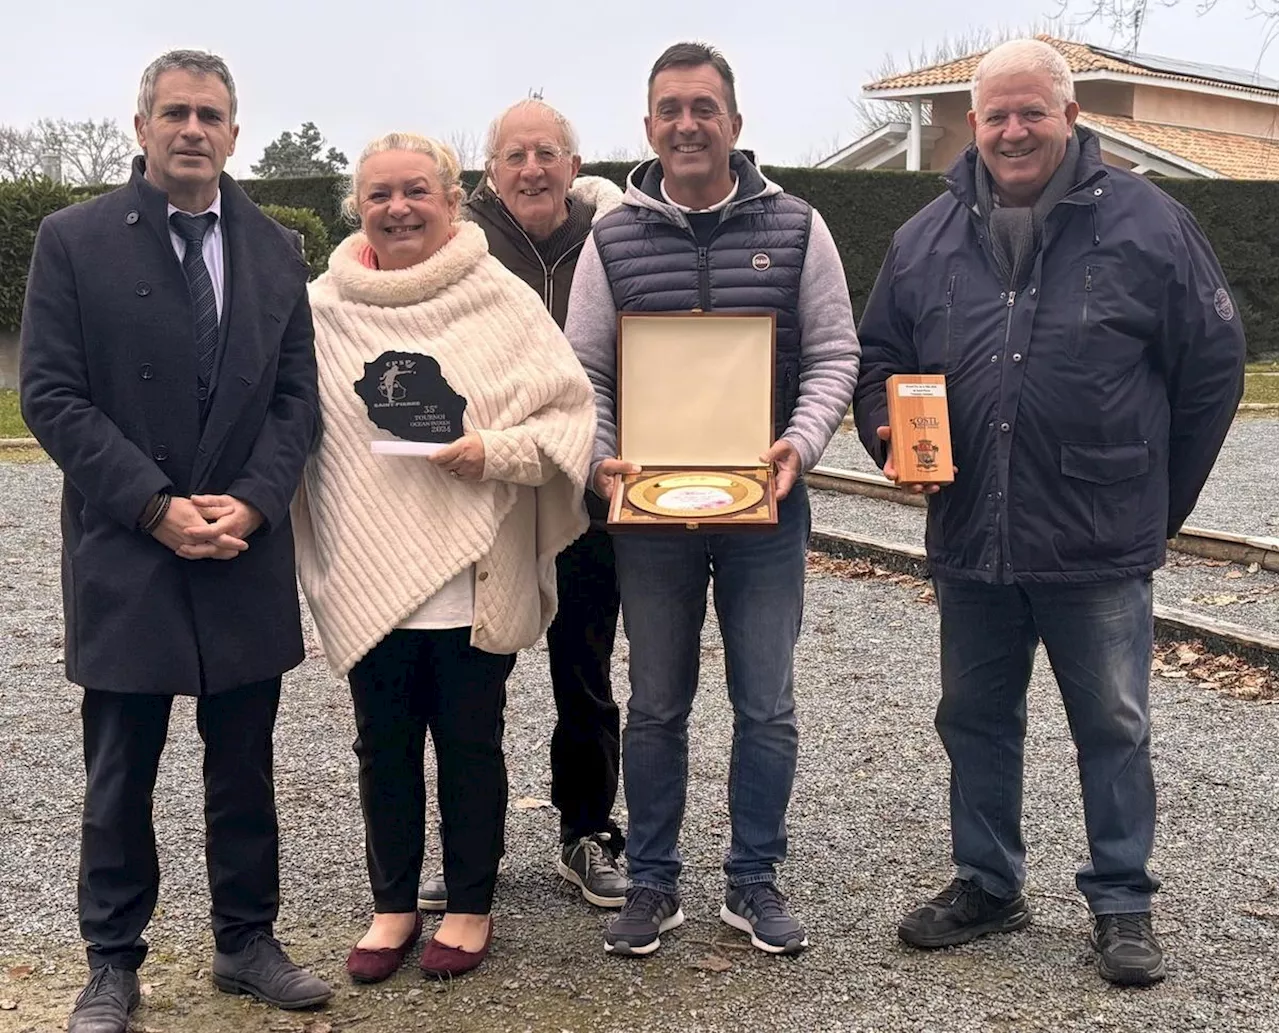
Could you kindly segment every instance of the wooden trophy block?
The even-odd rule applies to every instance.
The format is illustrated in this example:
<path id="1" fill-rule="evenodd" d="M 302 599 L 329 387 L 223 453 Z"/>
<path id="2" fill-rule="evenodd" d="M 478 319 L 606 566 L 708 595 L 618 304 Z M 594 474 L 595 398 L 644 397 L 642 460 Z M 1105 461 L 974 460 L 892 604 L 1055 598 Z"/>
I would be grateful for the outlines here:
<path id="1" fill-rule="evenodd" d="M 897 474 L 896 482 L 901 485 L 952 484 L 954 477 L 945 377 L 934 374 L 897 374 L 889 377 L 886 384 L 890 430 L 890 455 Z"/>
<path id="2" fill-rule="evenodd" d="M 607 521 L 610 531 L 698 531 L 769 530 L 777 525 L 777 507 L 774 471 L 758 458 L 770 448 L 773 426 L 775 319 L 773 313 L 620 313 L 618 329 L 617 402 L 619 457 L 642 467 L 641 473 L 617 476 Z"/>

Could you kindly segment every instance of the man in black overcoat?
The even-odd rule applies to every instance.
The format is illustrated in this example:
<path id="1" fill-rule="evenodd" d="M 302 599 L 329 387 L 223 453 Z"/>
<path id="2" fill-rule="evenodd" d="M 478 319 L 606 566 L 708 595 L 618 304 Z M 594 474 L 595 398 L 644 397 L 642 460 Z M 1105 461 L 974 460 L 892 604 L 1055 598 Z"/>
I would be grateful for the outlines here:
<path id="1" fill-rule="evenodd" d="M 21 396 L 24 420 L 64 474 L 62 571 L 68 679 L 81 687 L 86 778 L 78 899 L 91 976 L 70 1017 L 68 1033 L 124 1033 L 139 996 L 137 972 L 148 950 L 143 934 L 156 904 L 159 875 L 151 801 L 174 695 L 194 695 L 204 757 L 206 847 L 215 949 L 211 976 L 220 990 L 253 995 L 285 1009 L 319 1005 L 332 993 L 322 981 L 293 965 L 271 933 L 278 910 L 278 835 L 272 776 L 272 737 L 283 673 L 303 660 L 289 504 L 318 427 L 316 369 L 304 263 L 290 234 L 263 214 L 222 170 L 237 136 L 235 84 L 221 58 L 196 51 L 172 51 L 154 61 L 142 76 L 135 126 L 141 150 L 127 186 L 46 217 L 36 240 L 22 323 Z"/>

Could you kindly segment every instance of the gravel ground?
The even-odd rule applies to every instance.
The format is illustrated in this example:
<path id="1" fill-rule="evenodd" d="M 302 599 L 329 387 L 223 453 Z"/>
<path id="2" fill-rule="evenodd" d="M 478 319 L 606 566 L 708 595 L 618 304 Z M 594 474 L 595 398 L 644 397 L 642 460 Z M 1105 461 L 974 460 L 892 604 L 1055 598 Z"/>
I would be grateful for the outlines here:
<path id="1" fill-rule="evenodd" d="M 215 993 L 208 984 L 207 892 L 203 873 L 198 744 L 191 700 L 178 701 L 155 800 L 164 881 L 143 979 L 149 991 L 134 1028 L 152 1033 L 326 1033 L 331 1030 L 531 1030 L 726 1031 L 788 1028 L 823 1031 L 1275 1030 L 1277 1000 L 1277 744 L 1275 704 L 1242 703 L 1180 682 L 1153 681 L 1154 755 L 1161 810 L 1154 867 L 1165 880 L 1156 918 L 1170 955 L 1170 979 L 1146 992 L 1118 990 L 1099 981 L 1087 941 L 1088 917 L 1072 882 L 1085 851 L 1073 749 L 1046 663 L 1040 663 L 1031 689 L 1025 822 L 1034 923 L 1027 931 L 929 955 L 899 946 L 893 929 L 900 914 L 949 878 L 945 757 L 931 726 L 937 682 L 936 615 L 917 582 L 813 576 L 797 663 L 802 755 L 790 816 L 792 852 L 783 877 L 814 946 L 799 959 L 767 959 L 718 922 L 721 855 L 727 841 L 725 783 L 731 723 L 716 632 L 706 631 L 704 685 L 693 716 L 690 799 L 683 837 L 685 925 L 647 962 L 606 958 L 599 944 L 604 916 L 558 885 L 551 871 L 557 820 L 549 807 L 519 808 L 517 800 L 548 796 L 547 752 L 552 711 L 543 649 L 524 655 L 510 683 L 507 736 L 511 789 L 507 862 L 499 884 L 494 954 L 479 972 L 450 986 L 423 982 L 411 966 L 381 988 L 356 990 L 341 975 L 346 950 L 363 929 L 368 909 L 348 696 L 314 653 L 287 679 L 277 732 L 277 786 L 282 826 L 283 908 L 279 930 L 296 958 L 333 981 L 339 993 L 321 1015 L 291 1015 Z M 61 678 L 55 470 L 43 463 L 0 469 L 0 960 L 0 1032 L 59 1030 L 84 976 L 73 906 L 81 772 L 77 691 Z M 625 641 L 615 671 L 620 696 L 625 696 Z"/>
<path id="2" fill-rule="evenodd" d="M 1277 493 L 1277 466 L 1271 458 L 1263 471 L 1246 458 L 1252 449 L 1275 456 L 1277 422 L 1273 419 L 1238 419 L 1189 523 L 1194 526 L 1276 537 Z M 1171 552 L 1166 567 L 1156 574 L 1155 593 L 1157 603 L 1276 634 L 1280 626 L 1277 604 L 1277 574 Z M 923 546 L 925 511 L 890 502 L 834 492 L 813 491 L 814 524 L 838 528 L 898 543 Z M 840 430 L 823 457 L 823 465 L 869 472 L 877 470 L 853 431 Z M 1269 434 L 1271 453 L 1262 452 Z"/>
<path id="3" fill-rule="evenodd" d="M 1199 501 L 1188 523 L 1195 527 L 1252 535 L 1277 536 L 1278 520 L 1277 507 L 1279 470 L 1276 461 L 1279 425 L 1276 416 L 1244 414 L 1235 421 Z M 823 465 L 875 473 L 877 468 L 866 453 L 856 433 L 844 428 L 836 434 L 823 457 Z"/>

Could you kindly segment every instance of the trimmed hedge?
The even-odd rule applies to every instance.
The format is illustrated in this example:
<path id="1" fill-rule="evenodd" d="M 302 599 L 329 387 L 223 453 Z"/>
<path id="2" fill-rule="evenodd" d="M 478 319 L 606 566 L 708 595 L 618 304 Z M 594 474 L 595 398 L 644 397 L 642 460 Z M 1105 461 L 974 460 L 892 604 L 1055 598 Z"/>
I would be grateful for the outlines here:
<path id="1" fill-rule="evenodd" d="M 1276 183 L 1221 180 L 1154 179 L 1155 183 L 1187 207 L 1204 229 L 1223 266 L 1245 326 L 1251 361 L 1275 356 L 1280 335 L 1276 301 L 1280 291 L 1276 229 L 1280 213 Z M 841 252 L 855 313 L 861 312 L 894 230 L 945 189 L 941 175 L 934 172 L 844 171 L 764 166 L 763 172 L 790 192 L 804 198 L 823 213 Z M 351 232 L 351 228 L 338 209 L 348 187 L 347 177 L 319 177 L 304 179 L 269 179 L 241 181 L 242 188 L 259 204 L 306 209 L 316 213 L 334 245 Z M 28 254 L 36 218 L 26 238 L 13 236 L 9 203 L 0 202 L 0 271 L 15 260 L 22 270 L 18 281 L 6 274 L 0 285 L 0 325 L 17 325 L 26 261 L 21 255 L 24 238 Z M 633 163 L 599 162 L 583 165 L 583 174 L 604 176 L 621 186 Z M 481 173 L 463 173 L 464 186 L 470 191 Z M 16 283 L 18 305 L 9 300 Z"/>
<path id="2" fill-rule="evenodd" d="M 316 212 L 308 209 L 263 204 L 259 207 L 264 213 L 285 227 L 298 233 L 303 239 L 303 255 L 313 279 L 326 270 L 329 255 L 333 247 L 324 224 Z"/>
<path id="3" fill-rule="evenodd" d="M 0 181 L 0 330 L 17 331 L 20 327 L 22 309 L 28 273 L 38 227 L 45 216 L 71 204 L 75 199 L 71 188 L 41 178 L 21 181 Z"/>
<path id="4" fill-rule="evenodd" d="M 328 177 L 259 179 L 237 181 L 249 197 L 260 206 L 273 206 L 309 210 L 317 215 L 328 234 L 331 244 L 336 244 L 350 234 L 352 227 L 340 213 L 341 202 L 347 191 L 349 182 L 347 177 Z"/>

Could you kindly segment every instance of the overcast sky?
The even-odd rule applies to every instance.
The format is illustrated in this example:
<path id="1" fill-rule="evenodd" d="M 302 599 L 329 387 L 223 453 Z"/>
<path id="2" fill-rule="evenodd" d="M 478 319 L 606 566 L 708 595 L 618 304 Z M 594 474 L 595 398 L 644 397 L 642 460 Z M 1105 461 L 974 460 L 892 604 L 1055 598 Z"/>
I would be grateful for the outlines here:
<path id="1" fill-rule="evenodd" d="M 244 177 L 269 140 L 309 119 L 352 160 L 367 140 L 391 129 L 411 129 L 448 139 L 452 132 L 482 135 L 492 115 L 534 87 L 577 125 L 587 159 L 642 146 L 647 68 L 666 45 L 682 39 L 703 39 L 721 48 L 736 71 L 744 129 L 741 141 L 767 163 L 793 165 L 855 138 L 850 102 L 889 52 L 899 59 L 966 29 L 1024 23 L 1056 13 L 1057 0 L 1027 0 L 1017 5 L 989 0 L 878 0 L 871 4 L 842 0 L 647 0 L 643 3 L 555 5 L 495 0 L 441 4 L 395 0 L 319 0 L 284 6 L 262 0 L 131 8 L 92 0 L 22 3 L 22 18 L 8 17 L 0 41 L 0 124 L 22 127 L 42 117 L 115 118 L 130 131 L 138 78 L 146 63 L 166 49 L 182 46 L 214 50 L 226 58 L 239 85 L 241 134 L 228 171 Z M 1147 53 L 1252 69 L 1259 61 L 1260 24 L 1247 20 L 1247 0 L 1220 0 L 1204 15 L 1196 16 L 1197 0 L 1182 0 L 1170 9 L 1153 2 L 1140 46 Z M 1102 25 L 1084 28 L 1085 38 L 1104 45 L 1119 45 Z M 1262 59 L 1261 72 L 1277 77 L 1275 46 Z"/>

